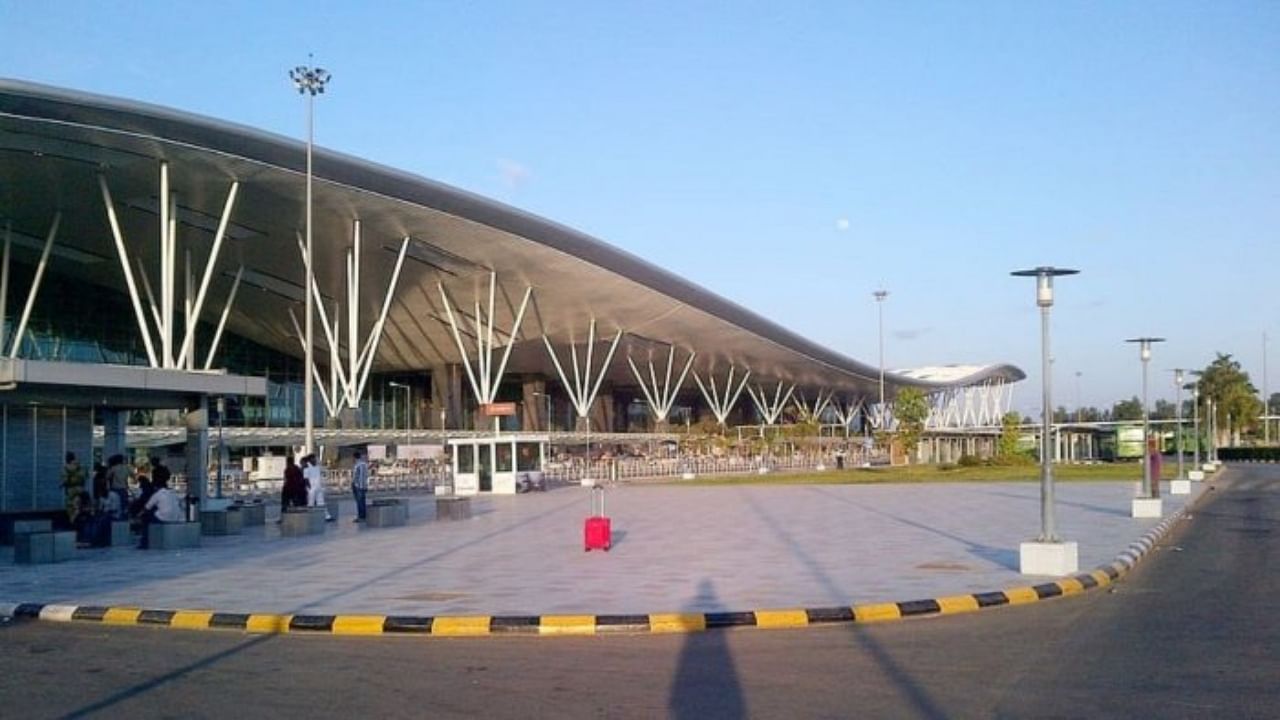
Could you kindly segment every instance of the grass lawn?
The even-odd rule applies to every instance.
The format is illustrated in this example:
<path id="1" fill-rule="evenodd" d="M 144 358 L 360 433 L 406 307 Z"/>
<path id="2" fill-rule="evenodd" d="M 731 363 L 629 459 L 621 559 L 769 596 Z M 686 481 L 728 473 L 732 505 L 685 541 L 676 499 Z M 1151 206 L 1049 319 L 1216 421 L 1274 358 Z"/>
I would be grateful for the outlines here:
<path id="1" fill-rule="evenodd" d="M 671 479 L 663 484 L 696 485 L 724 485 L 847 484 L 947 482 L 988 482 L 999 481 L 1016 482 L 1039 481 L 1039 465 L 963 467 L 952 466 L 945 470 L 936 465 L 913 465 L 915 466 L 863 468 L 802 472 L 777 472 L 764 475 L 748 474 L 700 476 L 693 480 Z M 1138 481 L 1142 480 L 1141 467 L 1138 463 L 1105 463 L 1090 465 L 1055 465 L 1053 471 L 1054 481 L 1114 481 L 1121 480 Z M 1165 461 L 1162 466 L 1161 478 L 1172 479 L 1176 471 L 1176 462 Z"/>

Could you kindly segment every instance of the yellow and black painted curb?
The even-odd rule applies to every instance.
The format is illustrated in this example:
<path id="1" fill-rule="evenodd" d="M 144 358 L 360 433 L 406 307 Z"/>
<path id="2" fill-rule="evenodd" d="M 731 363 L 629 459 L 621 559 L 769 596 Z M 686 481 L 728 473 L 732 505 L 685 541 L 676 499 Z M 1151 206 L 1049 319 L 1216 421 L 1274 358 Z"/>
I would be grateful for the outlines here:
<path id="1" fill-rule="evenodd" d="M 203 610 L 173 610 L 57 604 L 0 604 L 0 617 L 61 622 L 93 622 L 110 625 L 133 625 L 197 630 L 222 629 L 254 633 L 301 633 L 343 635 L 387 635 L 461 637 L 520 635 L 539 636 L 601 635 L 615 633 L 684 633 L 735 627 L 795 628 L 846 623 L 873 623 L 907 618 L 966 613 L 999 606 L 1025 604 L 1108 586 L 1127 574 L 1185 512 L 1185 508 L 1170 516 L 1117 556 L 1114 562 L 1090 571 L 1039 584 L 995 591 L 898 602 L 818 608 L 777 609 L 731 612 L 578 615 L 418 616 L 277 614 L 226 613 Z"/>

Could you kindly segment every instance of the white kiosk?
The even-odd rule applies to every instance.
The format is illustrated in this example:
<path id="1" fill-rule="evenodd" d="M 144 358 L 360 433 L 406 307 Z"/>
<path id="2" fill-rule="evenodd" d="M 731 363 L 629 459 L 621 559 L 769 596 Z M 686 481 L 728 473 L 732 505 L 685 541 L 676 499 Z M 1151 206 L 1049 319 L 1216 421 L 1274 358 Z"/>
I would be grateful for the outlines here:
<path id="1" fill-rule="evenodd" d="M 463 497 L 480 493 L 513 494 L 517 493 L 517 476 L 524 473 L 535 474 L 541 479 L 549 436 L 501 435 L 494 437 L 453 438 L 447 441 L 451 449 L 454 493 Z"/>

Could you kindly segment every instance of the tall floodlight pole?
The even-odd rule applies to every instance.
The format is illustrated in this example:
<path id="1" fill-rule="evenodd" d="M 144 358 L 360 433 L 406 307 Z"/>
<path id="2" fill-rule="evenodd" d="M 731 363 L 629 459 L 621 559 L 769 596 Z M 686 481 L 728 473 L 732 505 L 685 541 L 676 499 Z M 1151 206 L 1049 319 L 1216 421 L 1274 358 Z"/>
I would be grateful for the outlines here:
<path id="1" fill-rule="evenodd" d="M 312 217 L 313 145 L 314 141 L 313 124 L 315 95 L 324 93 L 326 84 L 332 77 L 325 69 L 303 65 L 290 70 L 288 74 L 300 93 L 307 97 L 306 187 L 305 208 L 305 301 L 304 436 L 304 454 L 312 453 L 314 442 L 314 378 L 313 365 L 314 347 L 313 302 L 311 288 L 313 281 L 313 238 Z"/>
<path id="2" fill-rule="evenodd" d="M 406 399 L 405 410 L 406 420 L 405 424 L 406 438 L 406 446 L 411 444 L 410 433 L 411 405 L 411 388 L 409 385 L 393 381 L 387 383 L 392 387 L 402 389 L 406 391 Z"/>
<path id="3" fill-rule="evenodd" d="M 1267 376 L 1267 333 L 1263 332 L 1262 364 L 1263 368 L 1262 379 L 1263 411 L 1264 443 L 1270 445 L 1269 422 L 1269 402 Z"/>
<path id="4" fill-rule="evenodd" d="M 1076 369 L 1075 376 L 1075 419 L 1076 423 L 1083 421 L 1080 404 L 1080 375 L 1083 375 Z"/>
<path id="5" fill-rule="evenodd" d="M 1041 532 L 1035 543 L 1023 543 L 1020 549 L 1021 571 L 1025 574 L 1064 575 L 1078 571 L 1077 543 L 1065 543 L 1057 536 L 1054 502 L 1054 490 L 1049 442 L 1052 419 L 1050 345 L 1050 310 L 1053 304 L 1053 278 L 1060 276 L 1078 274 L 1077 270 L 1042 266 L 1033 269 L 1014 271 L 1010 275 L 1036 278 L 1036 303 L 1040 310 L 1041 323 L 1042 409 L 1041 449 Z"/>
<path id="6" fill-rule="evenodd" d="M 1195 442 L 1193 450 L 1193 455 L 1194 471 L 1201 471 L 1200 448 L 1201 443 L 1200 428 L 1199 397 L 1199 390 L 1198 383 L 1191 383 L 1186 386 L 1191 390 L 1193 397 L 1193 429 L 1195 437 Z"/>
<path id="7" fill-rule="evenodd" d="M 879 362 L 879 407 L 881 430 L 887 430 L 885 419 L 885 374 L 884 351 L 883 312 L 883 304 L 889 294 L 888 290 L 880 289 L 872 293 L 877 304 L 878 316 Z"/>
<path id="8" fill-rule="evenodd" d="M 1142 369 L 1143 442 L 1143 479 L 1141 493 L 1141 499 L 1150 500 L 1159 498 L 1159 479 L 1152 476 L 1153 465 L 1151 456 L 1148 395 L 1148 368 L 1151 357 L 1151 347 L 1153 343 L 1163 342 L 1164 338 L 1152 337 L 1140 337 L 1126 340 L 1126 342 L 1138 344 Z"/>
<path id="9" fill-rule="evenodd" d="M 1176 390 L 1176 405 L 1175 409 L 1176 417 L 1176 429 L 1177 473 L 1177 479 L 1181 481 L 1184 477 L 1183 445 L 1184 441 L 1182 407 L 1182 392 L 1184 380 L 1184 369 L 1178 368 L 1173 370 Z"/>

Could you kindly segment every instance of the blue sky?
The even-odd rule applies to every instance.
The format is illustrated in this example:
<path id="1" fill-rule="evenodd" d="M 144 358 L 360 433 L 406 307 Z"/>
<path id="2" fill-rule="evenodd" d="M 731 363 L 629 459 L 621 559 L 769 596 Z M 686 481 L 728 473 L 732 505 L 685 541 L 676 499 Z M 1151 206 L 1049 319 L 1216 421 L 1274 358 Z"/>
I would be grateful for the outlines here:
<path id="1" fill-rule="evenodd" d="M 1173 397 L 1167 367 L 1204 367 L 1217 351 L 1234 353 L 1261 386 L 1263 332 L 1280 339 L 1276 277 L 1280 260 L 1280 3 L 825 3 L 671 2 L 312 3 L 0 2 L 0 75 L 152 102 L 297 136 L 304 132 L 303 105 L 285 75 L 311 53 L 335 78 L 317 108 L 317 143 L 478 192 L 566 224 L 651 260 L 830 347 L 871 363 L 877 359 L 874 289 L 886 286 L 886 361 L 891 368 L 957 362 L 1013 361 L 1031 376 L 1015 394 L 1015 407 L 1030 413 L 1039 407 L 1039 340 L 1031 280 L 1010 278 L 1007 271 L 1045 263 L 1081 269 L 1083 274 L 1060 281 L 1054 314 L 1055 404 L 1076 405 L 1076 371 L 1083 404 L 1105 405 L 1140 392 L 1140 364 L 1127 336 L 1165 335 L 1153 361 L 1153 397 Z M 1280 365 L 1280 341 L 1269 364 Z"/>

